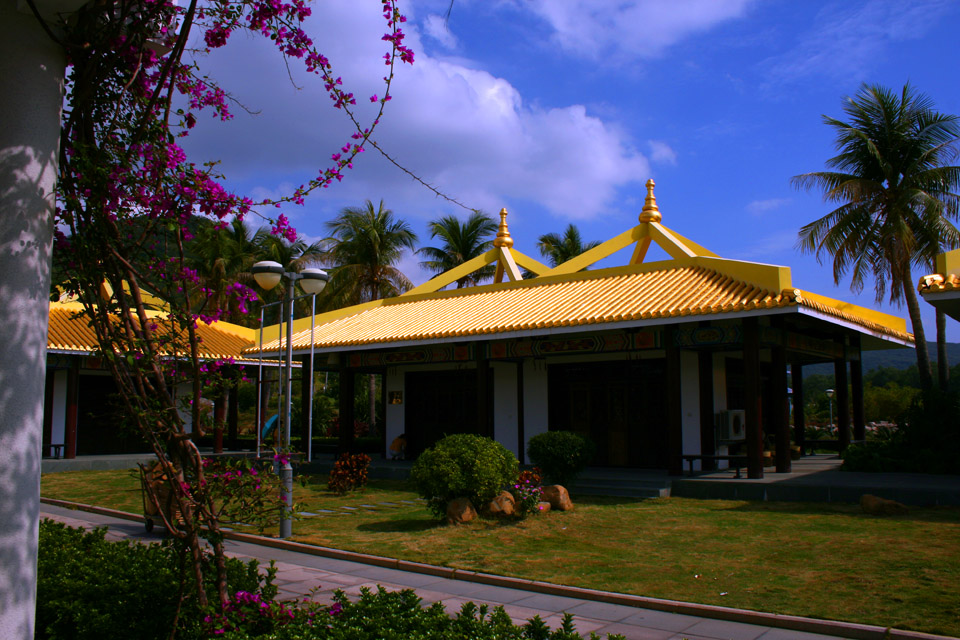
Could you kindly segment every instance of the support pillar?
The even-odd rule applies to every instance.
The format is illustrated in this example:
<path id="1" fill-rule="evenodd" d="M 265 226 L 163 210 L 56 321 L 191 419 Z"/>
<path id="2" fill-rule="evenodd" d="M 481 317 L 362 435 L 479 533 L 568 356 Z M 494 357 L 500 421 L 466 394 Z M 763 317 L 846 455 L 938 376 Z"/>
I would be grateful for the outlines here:
<path id="1" fill-rule="evenodd" d="M 702 455 L 712 455 L 716 453 L 714 394 L 713 383 L 713 354 L 709 351 L 699 351 L 698 356 L 698 372 L 700 416 L 700 450 Z M 713 470 L 716 466 L 714 461 L 703 460 L 702 465 L 703 470 Z"/>
<path id="2" fill-rule="evenodd" d="M 863 441 L 865 436 L 864 397 L 862 363 L 862 355 L 860 345 L 860 337 L 858 333 L 852 341 L 851 346 L 853 356 L 850 360 L 850 369 L 853 421 L 853 439 L 857 441 Z"/>
<path id="3" fill-rule="evenodd" d="M 227 392 L 225 392 L 214 399 L 213 419 L 214 423 L 214 437 L 213 452 L 218 454 L 223 453 L 224 443 L 224 427 L 226 422 L 227 404 Z"/>
<path id="4" fill-rule="evenodd" d="M 805 402 L 803 384 L 802 364 L 799 357 L 792 362 L 791 371 L 793 398 L 793 415 L 794 437 L 794 444 L 799 446 L 802 454 L 806 451 L 805 434 L 805 419 L 804 408 Z"/>
<path id="5" fill-rule="evenodd" d="M 338 419 L 339 431 L 338 454 L 347 453 L 352 453 L 355 445 L 355 434 L 354 430 L 355 414 L 354 408 L 355 398 L 355 380 L 356 376 L 353 370 L 346 367 L 340 369 L 339 392 L 339 415 Z"/>
<path id="6" fill-rule="evenodd" d="M 0 638 L 7 640 L 30 640 L 34 638 L 40 493 L 40 471 L 53 229 L 54 195 L 57 172 L 65 53 L 50 39 L 23 2 L 0 2 L 0 201 L 0 320 L 5 335 L 0 344 L 0 483 Z M 35 3 L 42 13 L 68 13 L 76 7 L 40 0 Z"/>
<path id="7" fill-rule="evenodd" d="M 64 458 L 73 459 L 77 456 L 77 438 L 79 387 L 79 358 L 72 358 L 71 366 L 68 370 L 66 396 Z"/>
<path id="8" fill-rule="evenodd" d="M 43 423 L 42 448 L 41 456 L 51 455 L 52 433 L 52 423 L 54 402 L 55 380 L 56 370 L 48 366 L 46 372 L 44 394 Z"/>
<path id="9" fill-rule="evenodd" d="M 777 473 L 788 473 L 792 471 L 792 464 L 790 452 L 790 439 L 789 406 L 787 388 L 788 383 L 786 374 L 787 364 L 786 351 L 783 346 L 777 346 L 772 349 L 772 383 L 771 398 L 773 403 L 772 412 L 774 424 L 772 425 L 775 433 L 775 461 Z"/>
<path id="10" fill-rule="evenodd" d="M 228 395 L 227 418 L 228 448 L 233 451 L 239 450 L 238 433 L 239 411 L 238 388 L 235 386 L 229 390 Z"/>
<path id="11" fill-rule="evenodd" d="M 523 361 L 516 361 L 517 377 L 517 443 L 518 459 L 521 464 L 526 464 L 525 459 L 525 448 L 524 395 Z"/>
<path id="12" fill-rule="evenodd" d="M 668 450 L 667 464 L 668 472 L 672 475 L 682 475 L 683 471 L 682 420 L 682 402 L 681 387 L 682 383 L 680 350 L 676 343 L 674 326 L 667 326 L 664 331 L 664 339 L 666 355 L 666 393 L 667 415 L 667 446 Z"/>
<path id="13" fill-rule="evenodd" d="M 763 444 L 761 424 L 761 388 L 759 333 L 758 322 L 756 318 L 745 318 L 743 322 L 743 347 L 744 369 L 745 405 L 745 423 L 748 466 L 748 478 L 753 479 L 763 478 Z"/>
<path id="14" fill-rule="evenodd" d="M 844 349 L 844 355 L 834 361 L 835 375 L 835 395 L 837 406 L 837 435 L 841 452 L 849 446 L 851 440 L 850 421 L 851 423 L 846 354 Z"/>
<path id="15" fill-rule="evenodd" d="M 492 421 L 492 397 L 490 381 L 490 370 L 489 361 L 486 356 L 486 343 L 477 343 L 476 348 L 477 394 L 477 433 L 482 436 L 489 437 L 493 436 Z"/>

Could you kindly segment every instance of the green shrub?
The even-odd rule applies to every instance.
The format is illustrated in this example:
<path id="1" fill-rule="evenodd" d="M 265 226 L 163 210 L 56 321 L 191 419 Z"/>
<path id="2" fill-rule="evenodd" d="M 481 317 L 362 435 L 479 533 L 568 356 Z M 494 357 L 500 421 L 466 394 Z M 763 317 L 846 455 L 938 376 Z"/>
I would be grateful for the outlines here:
<path id="1" fill-rule="evenodd" d="M 35 639 L 101 640 L 108 638 L 164 639 L 169 637 L 176 614 L 182 565 L 185 572 L 185 590 L 177 638 L 198 637 L 203 614 L 198 607 L 194 582 L 189 570 L 189 560 L 182 564 L 180 551 L 172 540 L 146 545 L 139 543 L 106 541 L 103 528 L 89 532 L 45 519 L 40 524 L 36 629 Z M 272 584 L 273 571 L 261 577 L 255 560 L 247 564 L 235 559 L 227 559 L 229 592 L 245 591 L 271 598 L 277 593 Z M 211 602 L 218 601 L 213 583 L 206 585 Z M 208 555 L 205 559 L 211 569 L 212 558 Z"/>
<path id="2" fill-rule="evenodd" d="M 595 445 L 591 440 L 577 433 L 565 431 L 550 431 L 536 435 L 530 439 L 527 452 L 531 461 L 541 469 L 543 473 L 551 482 L 567 486 L 590 463 L 595 453 Z"/>
<path id="3" fill-rule="evenodd" d="M 381 640 L 406 640 L 413 637 L 419 640 L 580 640 L 570 614 L 565 615 L 562 626 L 552 632 L 538 616 L 521 626 L 515 625 L 501 606 L 491 610 L 485 605 L 478 606 L 471 602 L 465 603 L 458 614 L 449 616 L 440 602 L 423 609 L 419 597 L 411 590 L 388 592 L 381 588 L 375 593 L 363 587 L 358 602 L 350 602 L 342 592 L 338 592 L 331 606 L 307 605 L 291 610 L 291 616 L 276 615 L 276 607 L 246 606 L 246 619 L 239 625 L 231 620 L 218 629 L 213 629 L 214 636 L 227 640 L 247 640 L 254 637 L 260 640 L 365 640 L 372 637 Z M 272 623 L 272 630 L 262 634 L 264 617 Z M 623 636 L 610 635 L 608 640 L 623 640 Z M 595 633 L 590 638 L 599 638 Z"/>
<path id="4" fill-rule="evenodd" d="M 513 454 L 502 445 L 494 440 L 471 434 L 457 434 L 447 436 L 422 453 L 413 466 L 410 479 L 420 496 L 424 498 L 432 512 L 441 518 L 445 517 L 447 505 L 452 499 L 466 497 L 478 510 L 497 496 L 504 486 L 512 484 L 518 473 L 518 462 Z"/>

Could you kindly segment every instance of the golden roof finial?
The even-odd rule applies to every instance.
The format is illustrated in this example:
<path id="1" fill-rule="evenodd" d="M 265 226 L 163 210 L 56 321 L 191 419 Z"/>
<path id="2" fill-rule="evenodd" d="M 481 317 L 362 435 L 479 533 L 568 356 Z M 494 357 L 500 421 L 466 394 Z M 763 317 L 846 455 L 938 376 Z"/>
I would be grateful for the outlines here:
<path id="1" fill-rule="evenodd" d="M 663 219 L 659 211 L 654 193 L 655 183 L 653 179 L 649 179 L 646 183 L 647 193 L 642 211 L 639 217 L 639 222 L 659 222 Z"/>
<path id="2" fill-rule="evenodd" d="M 500 210 L 500 221 L 497 235 L 493 242 L 494 247 L 501 247 L 510 248 L 514 245 L 514 241 L 510 235 L 506 219 L 508 213 L 505 207 Z"/>

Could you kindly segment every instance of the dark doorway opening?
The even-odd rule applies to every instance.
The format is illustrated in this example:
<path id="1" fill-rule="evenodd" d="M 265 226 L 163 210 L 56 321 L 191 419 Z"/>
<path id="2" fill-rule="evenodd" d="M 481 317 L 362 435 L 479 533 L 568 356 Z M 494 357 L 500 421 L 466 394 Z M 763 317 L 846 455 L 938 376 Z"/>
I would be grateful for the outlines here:
<path id="1" fill-rule="evenodd" d="M 409 372 L 405 374 L 405 427 L 408 456 L 416 457 L 425 449 L 430 447 L 446 435 L 458 433 L 481 433 L 478 423 L 477 372 L 472 370 Z"/>
<path id="2" fill-rule="evenodd" d="M 667 467 L 667 413 L 666 394 L 663 387 L 666 376 L 666 359 L 646 359 L 642 360 L 549 365 L 548 370 L 549 429 L 573 431 L 591 438 L 597 444 L 597 453 L 592 464 L 598 466 L 627 467 L 659 469 Z"/>

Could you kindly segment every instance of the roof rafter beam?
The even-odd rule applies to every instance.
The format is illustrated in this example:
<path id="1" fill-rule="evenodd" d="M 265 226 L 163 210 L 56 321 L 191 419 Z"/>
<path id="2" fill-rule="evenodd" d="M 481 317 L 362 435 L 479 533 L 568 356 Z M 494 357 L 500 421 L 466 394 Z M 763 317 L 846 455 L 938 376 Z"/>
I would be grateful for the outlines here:
<path id="1" fill-rule="evenodd" d="M 408 297 L 418 294 L 435 292 L 444 287 L 496 261 L 500 255 L 499 248 L 495 248 L 431 279 L 424 283 L 404 293 L 400 297 Z"/>

